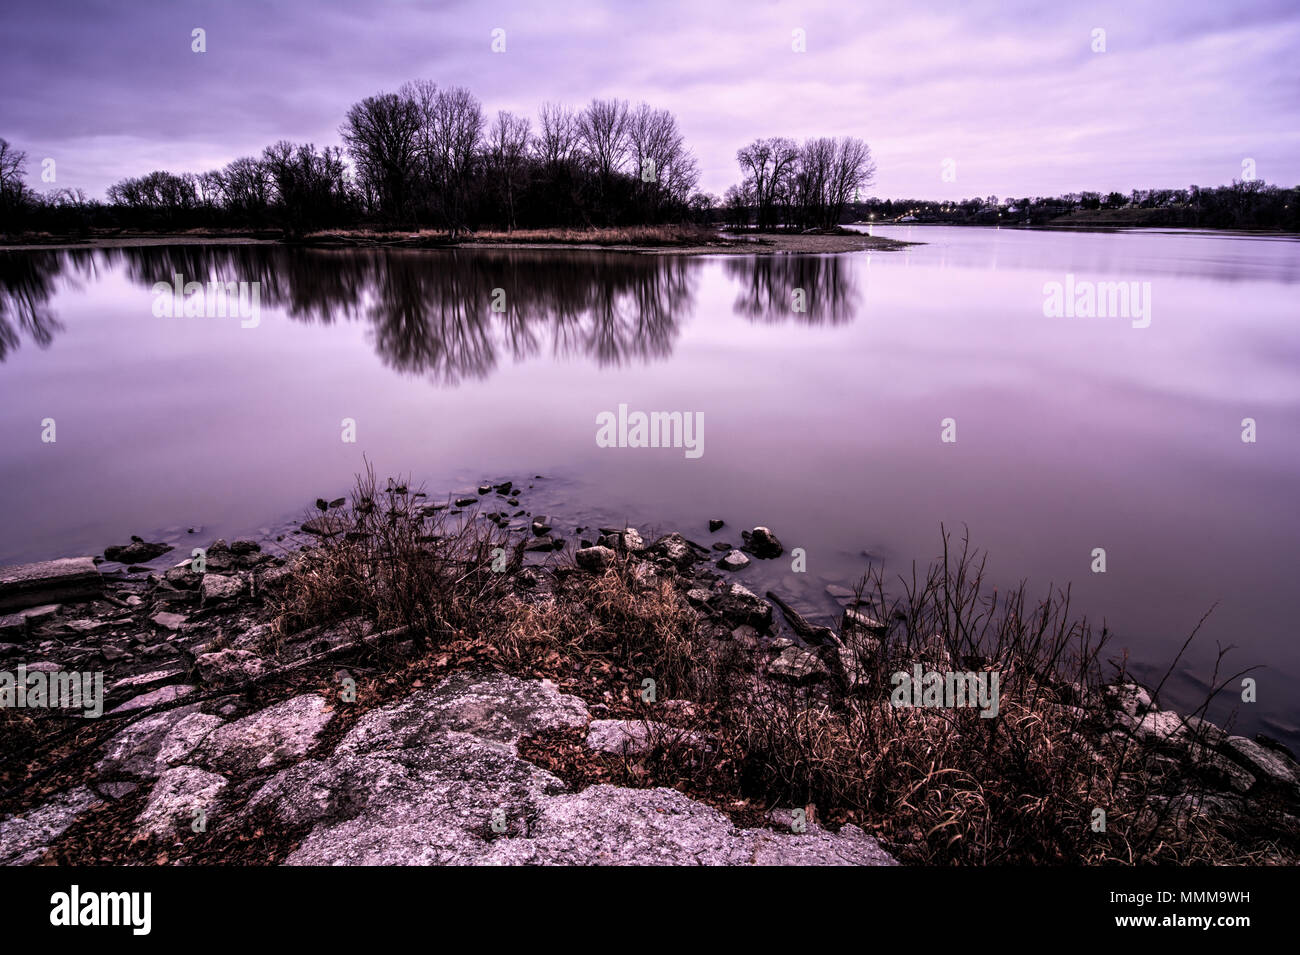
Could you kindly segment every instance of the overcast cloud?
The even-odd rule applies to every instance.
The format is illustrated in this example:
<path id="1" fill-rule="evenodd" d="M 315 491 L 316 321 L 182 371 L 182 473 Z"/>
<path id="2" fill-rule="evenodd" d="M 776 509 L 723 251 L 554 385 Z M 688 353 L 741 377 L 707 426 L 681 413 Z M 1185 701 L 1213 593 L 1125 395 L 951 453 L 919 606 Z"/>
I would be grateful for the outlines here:
<path id="1" fill-rule="evenodd" d="M 216 167 L 282 138 L 334 145 L 348 104 L 416 77 L 471 88 L 489 111 L 508 109 L 532 116 L 545 99 L 580 104 L 595 96 L 647 101 L 674 111 L 702 168 L 701 189 L 719 194 L 737 179 L 735 149 L 757 136 L 856 135 L 869 141 L 878 164 L 874 195 L 939 198 L 1221 184 L 1240 177 L 1243 159 L 1254 159 L 1259 177 L 1287 186 L 1300 183 L 1300 6 L 1292 2 L 1124 2 L 772 3 L 750 0 L 604 4 L 572 2 L 434 3 L 426 0 L 350 3 L 328 0 L 119 2 L 5 4 L 0 10 L 0 135 L 29 154 L 29 184 L 41 190 L 40 159 L 56 158 L 58 187 L 79 187 L 98 197 L 116 179 L 160 168 L 195 172 Z M 194 27 L 206 29 L 207 53 L 190 52 Z M 506 53 L 491 53 L 491 30 L 506 30 Z M 956 160 L 957 182 L 941 182 L 941 163 Z M 1105 29 L 1106 53 L 1093 53 L 1093 28 Z M 807 53 L 791 51 L 794 29 L 805 30 Z"/>

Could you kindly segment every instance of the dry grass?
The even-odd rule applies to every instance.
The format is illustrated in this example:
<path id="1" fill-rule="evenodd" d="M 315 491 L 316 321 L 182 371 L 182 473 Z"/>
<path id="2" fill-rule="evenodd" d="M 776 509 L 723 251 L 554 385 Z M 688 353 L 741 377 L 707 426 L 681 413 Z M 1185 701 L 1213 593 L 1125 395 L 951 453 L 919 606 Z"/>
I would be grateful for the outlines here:
<path id="1" fill-rule="evenodd" d="M 379 491 L 372 468 L 358 478 L 350 501 L 319 507 L 321 517 L 334 523 L 337 532 L 327 536 L 321 546 L 296 558 L 295 571 L 276 608 L 276 630 L 287 633 L 361 614 L 382 630 L 402 629 L 409 631 L 418 651 L 476 631 L 507 590 L 509 576 L 521 563 L 522 549 L 506 555 L 506 534 L 484 521 L 450 517 L 404 481 L 390 481 Z"/>
<path id="2" fill-rule="evenodd" d="M 694 717 L 687 727 L 712 739 L 705 751 L 662 737 L 624 773 L 632 783 L 675 786 L 721 806 L 811 806 L 826 823 L 854 822 L 877 833 L 906 862 L 936 864 L 1073 864 L 1208 863 L 1295 860 L 1300 835 L 1282 813 L 1265 807 L 1246 823 L 1233 824 L 1191 811 L 1190 804 L 1219 788 L 1199 779 L 1176 753 L 1117 730 L 1103 686 L 1125 676 L 1102 671 L 1108 633 L 1070 615 L 1068 589 L 1031 603 L 1023 586 L 1004 594 L 985 586 L 982 559 L 963 541 L 924 572 L 915 569 L 892 600 L 880 575 L 862 581 L 855 600 L 880 626 L 840 628 L 837 638 L 853 656 L 859 679 L 851 686 L 837 646 L 821 651 L 835 676 L 827 686 L 794 687 L 760 676 L 761 662 L 734 641 L 717 639 L 701 615 L 686 603 L 678 581 L 653 574 L 650 564 L 625 555 L 602 575 L 559 566 L 536 591 L 510 583 L 523 557 L 515 548 L 504 570 L 493 570 L 507 543 L 474 522 L 451 528 L 400 484 L 378 493 L 368 473 L 341 514 L 354 533 L 331 541 L 301 569 L 280 611 L 280 626 L 295 628 L 364 612 L 382 628 L 409 627 L 418 649 L 440 649 L 439 658 L 475 659 L 519 674 L 548 676 L 591 701 L 606 702 L 612 715 L 684 725 L 638 695 L 643 678 L 655 679 L 657 699 L 690 700 Z M 976 708 L 900 708 L 890 704 L 891 674 L 916 663 L 928 669 L 999 673 L 999 715 L 985 720 Z M 1104 833 L 1092 826 L 1098 808 L 1107 814 Z"/>
<path id="3" fill-rule="evenodd" d="M 474 233 L 468 241 L 494 243 L 547 243 L 645 247 L 666 246 L 698 246 L 722 241 L 715 229 L 694 225 L 679 224 L 673 225 L 635 226 L 583 229 L 566 229 L 562 228 L 517 230 L 509 232 L 489 231 Z"/>

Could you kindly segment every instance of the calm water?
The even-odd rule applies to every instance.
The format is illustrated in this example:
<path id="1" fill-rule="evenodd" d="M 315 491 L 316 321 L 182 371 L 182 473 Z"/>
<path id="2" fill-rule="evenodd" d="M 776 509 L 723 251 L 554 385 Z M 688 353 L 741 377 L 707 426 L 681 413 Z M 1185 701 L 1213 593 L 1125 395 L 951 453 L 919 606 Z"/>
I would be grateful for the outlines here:
<path id="1" fill-rule="evenodd" d="M 1075 609 L 1110 624 L 1141 675 L 1153 680 L 1206 609 L 1219 602 L 1172 691 L 1180 706 L 1197 697 L 1216 643 L 1237 645 L 1230 662 L 1259 665 L 1259 704 L 1239 707 L 1238 728 L 1300 743 L 1300 648 L 1295 577 L 1300 466 L 1300 246 L 1292 240 L 1164 233 L 1089 234 L 934 228 L 875 230 L 928 243 L 903 252 L 814 257 L 680 259 L 569 252 L 308 251 L 266 246 L 182 246 L 67 252 L 0 252 L 0 563 L 97 552 L 133 533 L 190 546 L 221 536 L 273 536 L 317 497 L 343 494 L 366 456 L 380 474 L 410 474 L 437 496 L 494 478 L 534 481 L 526 506 L 591 522 L 621 521 L 739 543 L 739 528 L 767 523 L 787 546 L 807 549 L 808 574 L 791 574 L 788 561 L 757 562 L 740 575 L 756 591 L 775 584 L 810 611 L 830 611 L 825 584 L 852 582 L 873 559 L 898 572 L 939 552 L 939 523 L 968 528 L 999 582 L 1072 583 Z M 599 448 L 595 416 L 618 409 L 704 413 L 704 455 L 691 459 L 679 448 Z M 1128 318 L 1045 318 L 1044 283 L 1078 281 L 1150 282 L 1151 325 L 1136 329 Z M 185 279 L 260 282 L 260 320 L 155 317 L 153 284 Z M 1107 574 L 1089 572 L 1095 547 L 1107 550 Z M 1242 443 L 1244 417 L 1257 419 L 1258 441 Z M 942 419 L 956 420 L 956 443 L 940 441 Z M 356 443 L 341 441 L 341 419 L 356 420 Z M 56 420 L 56 442 L 41 442 L 44 418 Z M 505 289 L 506 313 L 493 313 L 493 289 Z M 808 311 L 791 311 L 793 290 L 803 289 Z M 708 517 L 729 522 L 720 535 L 707 534 Z"/>

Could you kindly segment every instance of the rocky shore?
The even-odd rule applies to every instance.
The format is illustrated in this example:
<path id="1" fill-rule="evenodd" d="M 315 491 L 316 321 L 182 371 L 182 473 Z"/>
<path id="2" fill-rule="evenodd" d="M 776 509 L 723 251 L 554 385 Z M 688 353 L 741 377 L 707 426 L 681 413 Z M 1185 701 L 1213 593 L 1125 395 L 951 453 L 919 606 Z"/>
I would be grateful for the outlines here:
<path id="1" fill-rule="evenodd" d="M 440 641 L 356 605 L 314 623 L 302 620 L 303 596 L 348 543 L 363 541 L 381 500 L 327 501 L 278 555 L 254 541 L 213 541 L 197 566 L 138 538 L 104 554 L 0 570 L 0 671 L 103 673 L 103 714 L 94 719 L 41 707 L 0 709 L 5 734 L 0 859 L 4 864 L 230 862 L 305 864 L 894 864 L 912 851 L 887 812 L 777 798 L 757 780 L 757 762 L 782 758 L 776 741 L 757 743 L 776 707 L 793 719 L 836 707 L 896 721 L 880 676 L 915 659 L 935 668 L 980 668 L 934 640 L 923 647 L 890 643 L 896 621 L 860 591 L 830 588 L 844 613 L 831 627 L 805 618 L 777 594 L 756 595 L 734 578 L 750 561 L 775 559 L 784 548 L 769 528 L 746 530 L 741 547 L 707 546 L 677 532 L 651 540 L 626 527 L 558 529 L 559 522 L 521 507 L 522 487 L 506 482 L 437 503 L 390 483 L 386 498 L 417 518 L 488 528 L 497 535 L 481 553 L 500 583 L 500 637 L 458 631 Z M 1290 839 L 1300 827 L 1300 766 L 1286 750 L 1159 707 L 1147 689 L 1128 682 L 1093 689 L 1061 679 L 1032 706 L 1063 720 L 1100 765 L 1128 746 L 1160 780 L 1139 805 L 1179 831 L 1268 824 Z M 601 616 L 617 601 L 637 605 L 618 624 L 667 635 L 688 626 L 715 663 L 724 658 L 743 690 L 698 692 L 698 676 L 663 661 L 647 668 L 616 639 L 597 654 L 554 637 L 571 617 Z M 931 733 L 933 712 L 915 711 L 871 745 L 898 745 L 888 734 Z M 435 547 L 453 536 L 445 523 L 419 545 Z M 747 707 L 764 716 L 742 724 L 729 715 Z M 1113 812 L 1111 826 L 1139 821 Z M 1025 718 L 1003 703 L 1003 720 Z M 969 733 L 986 731 L 972 712 Z"/>

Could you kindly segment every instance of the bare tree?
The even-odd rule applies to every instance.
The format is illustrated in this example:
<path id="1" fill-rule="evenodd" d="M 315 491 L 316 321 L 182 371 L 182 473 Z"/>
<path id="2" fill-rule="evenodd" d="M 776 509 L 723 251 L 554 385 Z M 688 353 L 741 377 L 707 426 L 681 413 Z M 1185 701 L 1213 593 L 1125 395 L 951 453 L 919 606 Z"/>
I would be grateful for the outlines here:
<path id="1" fill-rule="evenodd" d="M 874 179 L 876 168 L 869 146 L 862 140 L 850 137 L 839 139 L 828 187 L 826 210 L 829 225 L 837 225 L 848 202 L 857 200 L 859 190 L 870 184 Z"/>
<path id="2" fill-rule="evenodd" d="M 768 139 L 759 139 L 739 150 L 737 156 L 745 181 L 751 193 L 756 210 L 756 225 L 760 228 L 770 228 L 776 224 L 776 209 L 778 200 L 787 191 L 799 157 L 799 149 L 792 140 L 777 137 Z"/>
<path id="3" fill-rule="evenodd" d="M 502 196 L 507 214 L 507 228 L 512 231 L 515 226 L 515 216 L 514 203 L 516 191 L 520 186 L 525 172 L 530 138 L 530 124 L 526 118 L 515 116 L 507 111 L 499 111 L 488 133 L 486 152 L 489 168 Z"/>
<path id="4" fill-rule="evenodd" d="M 398 218 L 408 213 L 414 182 L 421 118 L 417 103 L 408 96 L 384 93 L 366 98 L 350 107 L 340 132 L 366 191 L 375 201 L 382 213 Z"/>
<path id="5" fill-rule="evenodd" d="M 438 92 L 433 105 L 432 141 L 434 152 L 434 169 L 445 222 L 452 237 L 456 236 L 465 223 L 470 177 L 474 160 L 479 149 L 484 122 L 480 103 L 467 88 L 457 87 Z"/>
<path id="6" fill-rule="evenodd" d="M 15 149 L 6 139 L 0 138 L 0 208 L 11 209 L 15 207 L 22 201 L 25 191 L 24 179 L 26 172 L 26 152 Z"/>
<path id="7" fill-rule="evenodd" d="M 594 99 L 577 117 L 577 128 L 580 145 L 585 156 L 602 179 L 608 179 L 611 174 L 620 170 L 626 158 L 628 149 L 628 109 L 626 101 Z"/>
<path id="8" fill-rule="evenodd" d="M 535 154 L 539 161 L 550 167 L 566 164 L 576 158 L 579 142 L 577 118 L 572 110 L 559 104 L 547 102 L 539 109 L 539 132 L 534 142 Z"/>
<path id="9" fill-rule="evenodd" d="M 823 137 L 807 140 L 800 151 L 798 166 L 793 182 L 794 189 L 793 202 L 801 225 L 825 226 L 830 186 L 836 159 L 836 142 L 832 139 Z"/>
<path id="10" fill-rule="evenodd" d="M 668 110 L 657 110 L 644 103 L 629 113 L 626 126 L 627 150 L 632 165 L 631 172 L 638 180 L 639 191 L 652 215 L 667 202 L 674 202 L 684 207 L 699 178 L 698 165 L 686 147 L 684 138 L 673 115 Z"/>

